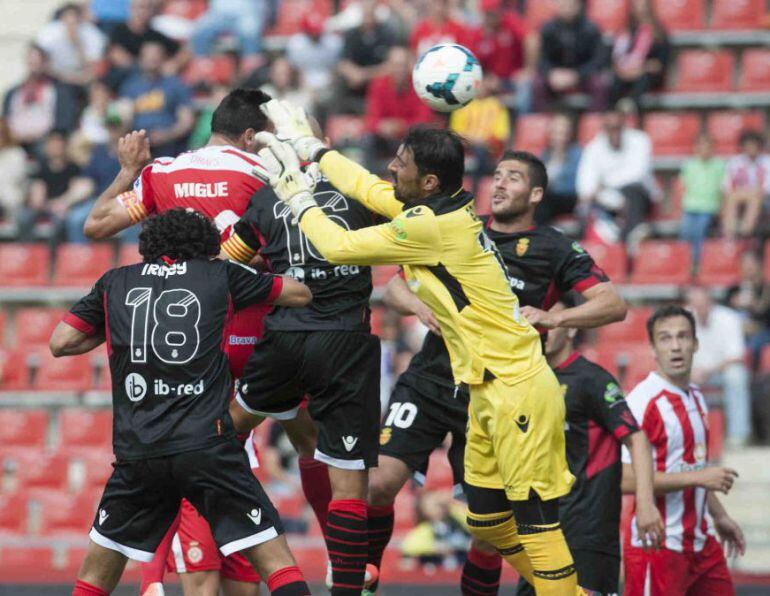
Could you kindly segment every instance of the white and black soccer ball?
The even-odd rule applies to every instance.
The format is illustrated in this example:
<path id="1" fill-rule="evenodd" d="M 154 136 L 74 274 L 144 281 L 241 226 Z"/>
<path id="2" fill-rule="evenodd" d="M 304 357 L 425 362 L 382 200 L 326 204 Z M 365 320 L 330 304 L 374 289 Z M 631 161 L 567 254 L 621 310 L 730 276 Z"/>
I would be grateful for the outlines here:
<path id="1" fill-rule="evenodd" d="M 482 79 L 482 71 L 479 61 L 471 51 L 465 47 L 457 44 L 440 44 L 432 47 L 422 54 L 415 65 L 412 74 L 412 80 L 415 91 L 420 99 L 433 110 L 441 112 L 450 112 L 468 104 L 475 98 Z"/>

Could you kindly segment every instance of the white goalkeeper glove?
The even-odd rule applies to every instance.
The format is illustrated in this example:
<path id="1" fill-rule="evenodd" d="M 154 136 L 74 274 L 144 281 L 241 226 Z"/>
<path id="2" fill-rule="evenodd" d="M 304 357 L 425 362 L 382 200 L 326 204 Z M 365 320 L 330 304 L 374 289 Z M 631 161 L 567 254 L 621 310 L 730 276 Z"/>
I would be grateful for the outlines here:
<path id="1" fill-rule="evenodd" d="M 257 177 L 270 184 L 279 199 L 287 205 L 293 214 L 293 223 L 297 222 L 304 211 L 317 205 L 313 195 L 316 181 L 319 175 L 318 164 L 311 164 L 304 173 L 300 167 L 300 161 L 294 149 L 288 143 L 280 141 L 275 135 L 265 132 L 261 132 L 256 135 L 256 139 L 267 146 L 257 152 L 265 169 L 255 168 L 254 173 Z"/>
<path id="2" fill-rule="evenodd" d="M 274 125 L 276 129 L 276 136 L 282 141 L 286 141 L 290 143 L 302 161 L 314 161 L 320 151 L 326 148 L 326 144 L 315 136 L 307 116 L 303 108 L 282 100 L 273 99 L 259 106 L 262 111 Z"/>

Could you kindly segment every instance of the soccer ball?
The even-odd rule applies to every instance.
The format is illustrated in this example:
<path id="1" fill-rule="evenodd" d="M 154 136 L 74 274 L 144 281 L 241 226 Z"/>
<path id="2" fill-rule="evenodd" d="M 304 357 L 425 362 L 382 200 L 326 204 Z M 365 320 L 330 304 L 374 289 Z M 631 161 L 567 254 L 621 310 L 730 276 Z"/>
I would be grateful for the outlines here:
<path id="1" fill-rule="evenodd" d="M 439 44 L 428 49 L 419 59 L 415 65 L 412 74 L 413 86 L 419 98 L 434 111 L 449 112 L 466 105 L 475 98 L 482 79 L 482 69 L 477 59 L 469 49 L 457 44 Z"/>

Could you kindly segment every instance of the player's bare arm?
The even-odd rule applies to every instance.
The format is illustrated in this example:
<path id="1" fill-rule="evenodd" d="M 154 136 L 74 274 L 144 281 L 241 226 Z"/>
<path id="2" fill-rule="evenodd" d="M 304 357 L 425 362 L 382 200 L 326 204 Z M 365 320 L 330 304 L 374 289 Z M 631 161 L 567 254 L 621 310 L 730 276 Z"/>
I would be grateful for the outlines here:
<path id="1" fill-rule="evenodd" d="M 100 333 L 89 335 L 73 327 L 62 320 L 56 327 L 50 339 L 49 346 L 51 352 L 54 357 L 59 357 L 77 355 L 89 352 L 104 342 L 105 338 L 104 334 Z"/>
<path id="2" fill-rule="evenodd" d="M 654 477 L 654 491 L 656 495 L 662 495 L 667 493 L 680 491 L 689 488 L 701 487 L 711 491 L 727 494 L 731 489 L 738 474 L 734 469 L 721 466 L 710 466 L 699 470 L 673 473 L 655 472 Z M 622 491 L 627 494 L 635 494 L 636 486 L 636 480 L 633 468 L 628 464 L 623 464 Z"/>
<path id="3" fill-rule="evenodd" d="M 111 184 L 98 198 L 84 224 L 84 234 L 88 237 L 95 240 L 107 238 L 129 227 L 135 223 L 125 206 L 116 200 L 120 195 L 131 190 L 134 182 L 151 158 L 149 140 L 144 130 L 130 132 L 118 141 L 118 157 L 121 169 Z"/>
<path id="4" fill-rule="evenodd" d="M 638 531 L 645 548 L 659 549 L 662 544 L 664 535 L 664 528 L 661 516 L 655 504 L 654 497 L 654 474 L 652 460 L 652 451 L 649 442 L 643 432 L 639 431 L 626 435 L 621 441 L 629 450 L 631 457 L 631 466 L 635 472 L 636 484 L 635 490 L 636 504 L 636 516 Z"/>
<path id="5" fill-rule="evenodd" d="M 730 517 L 722 504 L 714 492 L 709 492 L 707 499 L 707 504 L 709 512 L 714 522 L 714 526 L 717 532 L 728 557 L 732 557 L 745 554 L 746 546 L 746 542 L 742 531 L 738 524 Z"/>
<path id="6" fill-rule="evenodd" d="M 399 275 L 395 275 L 387 284 L 383 298 L 385 305 L 403 315 L 415 315 L 434 334 L 441 336 L 441 330 L 438 321 L 430 308 L 421 301 L 409 288 L 407 282 Z"/>
<path id="7" fill-rule="evenodd" d="M 272 304 L 280 306 L 293 307 L 301 307 L 310 303 L 312 299 L 312 294 L 310 290 L 306 285 L 295 280 L 288 276 L 281 276 L 283 283 L 281 292 Z"/>
<path id="8" fill-rule="evenodd" d="M 582 328 L 593 328 L 624 320 L 627 312 L 627 305 L 611 281 L 597 284 L 581 293 L 586 300 L 583 304 L 567 309 L 549 312 L 530 306 L 523 306 L 520 311 L 532 325 L 537 325 L 547 329 L 559 327 Z"/>

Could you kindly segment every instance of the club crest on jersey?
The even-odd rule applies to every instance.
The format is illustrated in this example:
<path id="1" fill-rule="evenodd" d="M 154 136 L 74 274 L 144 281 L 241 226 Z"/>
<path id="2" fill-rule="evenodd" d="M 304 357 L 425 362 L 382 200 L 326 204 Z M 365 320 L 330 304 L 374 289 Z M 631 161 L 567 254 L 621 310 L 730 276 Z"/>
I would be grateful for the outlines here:
<path id="1" fill-rule="evenodd" d="M 518 257 L 523 257 L 526 253 L 529 247 L 530 243 L 530 238 L 520 238 L 517 243 L 516 248 L 516 253 Z"/>
<path id="2" fill-rule="evenodd" d="M 187 558 L 189 562 L 195 564 L 200 563 L 203 558 L 203 552 L 200 547 L 198 542 L 191 542 L 188 550 L 187 551 Z"/>
<path id="3" fill-rule="evenodd" d="M 387 444 L 391 440 L 392 434 L 392 430 L 389 426 L 382 429 L 379 440 L 380 445 L 383 446 Z"/>

